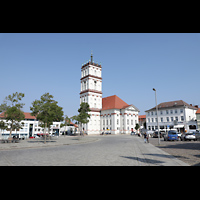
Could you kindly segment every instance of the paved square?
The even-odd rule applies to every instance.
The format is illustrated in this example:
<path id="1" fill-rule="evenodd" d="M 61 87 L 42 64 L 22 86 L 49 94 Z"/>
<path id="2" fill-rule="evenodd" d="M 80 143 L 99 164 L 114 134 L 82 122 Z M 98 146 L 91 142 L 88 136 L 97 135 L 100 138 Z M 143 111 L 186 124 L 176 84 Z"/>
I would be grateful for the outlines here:
<path id="1" fill-rule="evenodd" d="M 74 142 L 70 143 L 71 137 L 60 138 L 58 142 L 53 143 L 50 147 L 48 144 L 41 145 L 37 147 L 37 144 L 31 143 L 30 142 L 29 146 L 18 148 L 14 147 L 9 150 L 6 149 L 2 150 L 4 144 L 0 144 L 1 148 L 0 153 L 0 165 L 28 166 L 33 165 L 43 165 L 47 166 L 51 165 L 56 166 L 62 165 L 67 166 L 185 166 L 189 165 L 185 163 L 149 143 L 144 143 L 143 139 L 136 136 L 124 135 L 108 135 L 104 136 L 84 136 L 84 143 L 76 141 L 76 145 Z M 16 147 L 19 144 L 15 144 Z"/>

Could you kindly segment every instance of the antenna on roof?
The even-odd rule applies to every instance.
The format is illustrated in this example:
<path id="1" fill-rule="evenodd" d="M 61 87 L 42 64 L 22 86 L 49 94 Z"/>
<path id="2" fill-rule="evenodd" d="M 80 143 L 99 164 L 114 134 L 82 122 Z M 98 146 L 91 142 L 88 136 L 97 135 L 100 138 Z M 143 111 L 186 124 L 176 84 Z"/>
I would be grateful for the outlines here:
<path id="1" fill-rule="evenodd" d="M 91 63 L 93 63 L 93 53 L 91 49 Z"/>

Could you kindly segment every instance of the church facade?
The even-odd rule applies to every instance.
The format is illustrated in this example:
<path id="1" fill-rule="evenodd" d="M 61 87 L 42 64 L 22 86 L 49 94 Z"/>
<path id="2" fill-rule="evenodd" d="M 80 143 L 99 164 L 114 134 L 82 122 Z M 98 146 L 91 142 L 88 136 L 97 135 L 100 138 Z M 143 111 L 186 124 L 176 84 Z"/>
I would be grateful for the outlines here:
<path id="1" fill-rule="evenodd" d="M 102 132 L 109 132 L 112 134 L 126 133 L 130 133 L 135 130 L 135 126 L 138 121 L 138 117 L 139 109 L 132 104 L 130 105 L 125 102 L 117 96 L 115 95 L 103 98 L 102 97 L 102 66 L 97 63 L 93 62 L 93 55 L 91 55 L 91 60 L 85 64 L 82 65 L 81 70 L 81 77 L 80 81 L 81 81 L 80 103 L 85 102 L 89 104 L 91 112 L 89 112 L 90 116 L 89 123 L 83 125 L 84 130 L 89 134 L 99 134 Z"/>

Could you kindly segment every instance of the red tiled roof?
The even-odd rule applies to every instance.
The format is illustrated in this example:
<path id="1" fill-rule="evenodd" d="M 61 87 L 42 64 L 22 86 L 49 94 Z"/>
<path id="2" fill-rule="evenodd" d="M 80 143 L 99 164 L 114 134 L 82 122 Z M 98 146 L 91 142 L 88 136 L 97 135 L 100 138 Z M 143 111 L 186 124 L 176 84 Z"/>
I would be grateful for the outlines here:
<path id="1" fill-rule="evenodd" d="M 146 119 L 146 115 L 139 115 L 139 119 Z"/>
<path id="2" fill-rule="evenodd" d="M 31 116 L 31 113 L 25 112 L 24 111 L 25 119 L 36 119 L 36 117 L 35 116 Z M 4 118 L 5 117 L 4 114 L 6 112 L 2 112 L 0 115 L 0 118 Z"/>
<path id="3" fill-rule="evenodd" d="M 200 108 L 199 108 L 196 113 L 196 114 L 200 114 Z"/>
<path id="4" fill-rule="evenodd" d="M 102 110 L 115 109 L 120 109 L 128 107 L 129 105 L 117 96 L 115 95 L 107 97 L 106 97 L 102 99 Z"/>
<path id="5" fill-rule="evenodd" d="M 4 113 L 3 111 L 0 115 L 0 118 L 4 118 Z"/>
<path id="6" fill-rule="evenodd" d="M 70 124 L 77 128 L 78 128 L 78 125 L 73 123 L 74 122 L 70 122 Z"/>
<path id="7" fill-rule="evenodd" d="M 31 113 L 25 112 L 24 111 L 25 119 L 36 119 L 36 117 L 31 115 Z"/>

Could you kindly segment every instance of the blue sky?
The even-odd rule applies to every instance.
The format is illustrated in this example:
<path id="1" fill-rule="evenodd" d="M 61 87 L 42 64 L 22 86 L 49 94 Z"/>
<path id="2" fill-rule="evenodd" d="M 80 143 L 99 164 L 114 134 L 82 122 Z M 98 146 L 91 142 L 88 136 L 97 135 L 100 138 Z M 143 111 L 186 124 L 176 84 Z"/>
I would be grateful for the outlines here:
<path id="1" fill-rule="evenodd" d="M 52 94 L 59 105 L 63 107 L 65 115 L 72 116 L 76 114 L 79 107 L 79 101 L 81 70 L 82 63 L 90 60 L 91 50 L 93 50 L 94 61 L 102 64 L 103 92 L 103 97 L 114 95 L 118 96 L 128 104 L 133 104 L 141 110 L 140 114 L 145 114 L 144 111 L 155 106 L 155 95 L 152 89 L 154 86 L 157 90 L 158 103 L 176 100 L 183 100 L 189 103 L 200 105 L 200 94 L 199 90 L 200 72 L 200 33 L 0 33 L 0 58 L 1 82 L 0 103 L 2 103 L 5 97 L 17 91 L 25 93 L 25 97 L 23 101 L 25 104 L 23 111 L 30 112 L 31 103 L 46 92 Z"/>

